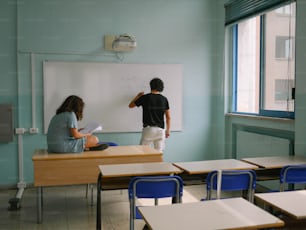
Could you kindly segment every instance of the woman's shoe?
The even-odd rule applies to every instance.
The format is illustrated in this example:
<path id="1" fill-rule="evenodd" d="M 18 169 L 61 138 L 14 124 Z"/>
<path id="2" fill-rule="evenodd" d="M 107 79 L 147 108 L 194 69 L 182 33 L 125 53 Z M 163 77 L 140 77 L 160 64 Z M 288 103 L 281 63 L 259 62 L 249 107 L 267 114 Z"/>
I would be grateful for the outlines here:
<path id="1" fill-rule="evenodd" d="M 95 151 L 104 150 L 108 148 L 108 145 L 106 144 L 99 144 L 99 145 L 91 147 L 89 147 L 89 151 Z"/>

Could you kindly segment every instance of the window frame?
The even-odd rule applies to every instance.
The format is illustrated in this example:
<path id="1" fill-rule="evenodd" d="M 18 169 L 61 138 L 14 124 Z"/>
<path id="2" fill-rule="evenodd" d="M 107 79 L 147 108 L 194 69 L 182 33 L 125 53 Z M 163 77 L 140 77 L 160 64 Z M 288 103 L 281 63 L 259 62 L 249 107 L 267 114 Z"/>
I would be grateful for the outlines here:
<path id="1" fill-rule="evenodd" d="M 265 61 L 265 14 L 260 15 L 260 35 L 259 33 L 260 38 L 259 59 L 260 57 L 259 66 L 259 105 L 259 109 L 258 113 L 244 112 L 237 112 L 237 87 L 238 75 L 237 71 L 238 65 L 238 23 L 231 26 L 232 42 L 232 90 L 232 113 L 237 114 L 269 117 L 295 119 L 295 107 L 293 111 L 288 111 L 270 110 L 264 109 L 264 97 Z M 295 43 L 296 36 L 292 37 L 291 35 L 290 39 Z M 292 50 L 292 57 L 295 56 L 295 50 Z M 293 79 L 295 82 L 296 78 Z"/>

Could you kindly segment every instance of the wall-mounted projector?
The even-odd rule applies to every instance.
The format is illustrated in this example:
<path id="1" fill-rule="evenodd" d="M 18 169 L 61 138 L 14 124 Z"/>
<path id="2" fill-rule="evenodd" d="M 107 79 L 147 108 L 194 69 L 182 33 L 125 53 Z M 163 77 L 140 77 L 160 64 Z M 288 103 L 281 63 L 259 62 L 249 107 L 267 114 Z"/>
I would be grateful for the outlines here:
<path id="1" fill-rule="evenodd" d="M 116 36 L 114 40 L 113 41 L 112 45 L 113 51 L 124 52 L 131 51 L 135 49 L 136 47 L 136 41 L 134 37 L 127 34 L 121 34 L 123 35 Z"/>

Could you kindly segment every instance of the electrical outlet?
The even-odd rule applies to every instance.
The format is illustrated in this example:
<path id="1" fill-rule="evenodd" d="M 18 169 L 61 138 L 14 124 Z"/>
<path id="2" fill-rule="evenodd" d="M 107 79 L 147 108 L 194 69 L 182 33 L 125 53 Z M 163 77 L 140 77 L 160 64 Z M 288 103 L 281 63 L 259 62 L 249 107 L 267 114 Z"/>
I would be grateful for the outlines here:
<path id="1" fill-rule="evenodd" d="M 16 134 L 24 134 L 26 131 L 26 129 L 24 128 L 16 128 L 15 131 Z"/>
<path id="2" fill-rule="evenodd" d="M 38 128 L 30 128 L 29 132 L 32 134 L 37 134 L 38 132 Z"/>

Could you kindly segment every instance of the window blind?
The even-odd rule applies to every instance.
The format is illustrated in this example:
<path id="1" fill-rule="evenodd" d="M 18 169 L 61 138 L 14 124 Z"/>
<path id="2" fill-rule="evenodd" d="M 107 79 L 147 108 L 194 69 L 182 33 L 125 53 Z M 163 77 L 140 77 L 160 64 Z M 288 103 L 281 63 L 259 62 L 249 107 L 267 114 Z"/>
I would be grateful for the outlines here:
<path id="1" fill-rule="evenodd" d="M 257 15 L 266 11 L 277 7 L 283 5 L 287 4 L 291 2 L 294 2 L 296 0 L 231 0 L 225 4 L 225 25 L 228 25 L 245 18 L 247 18 L 251 16 Z"/>

